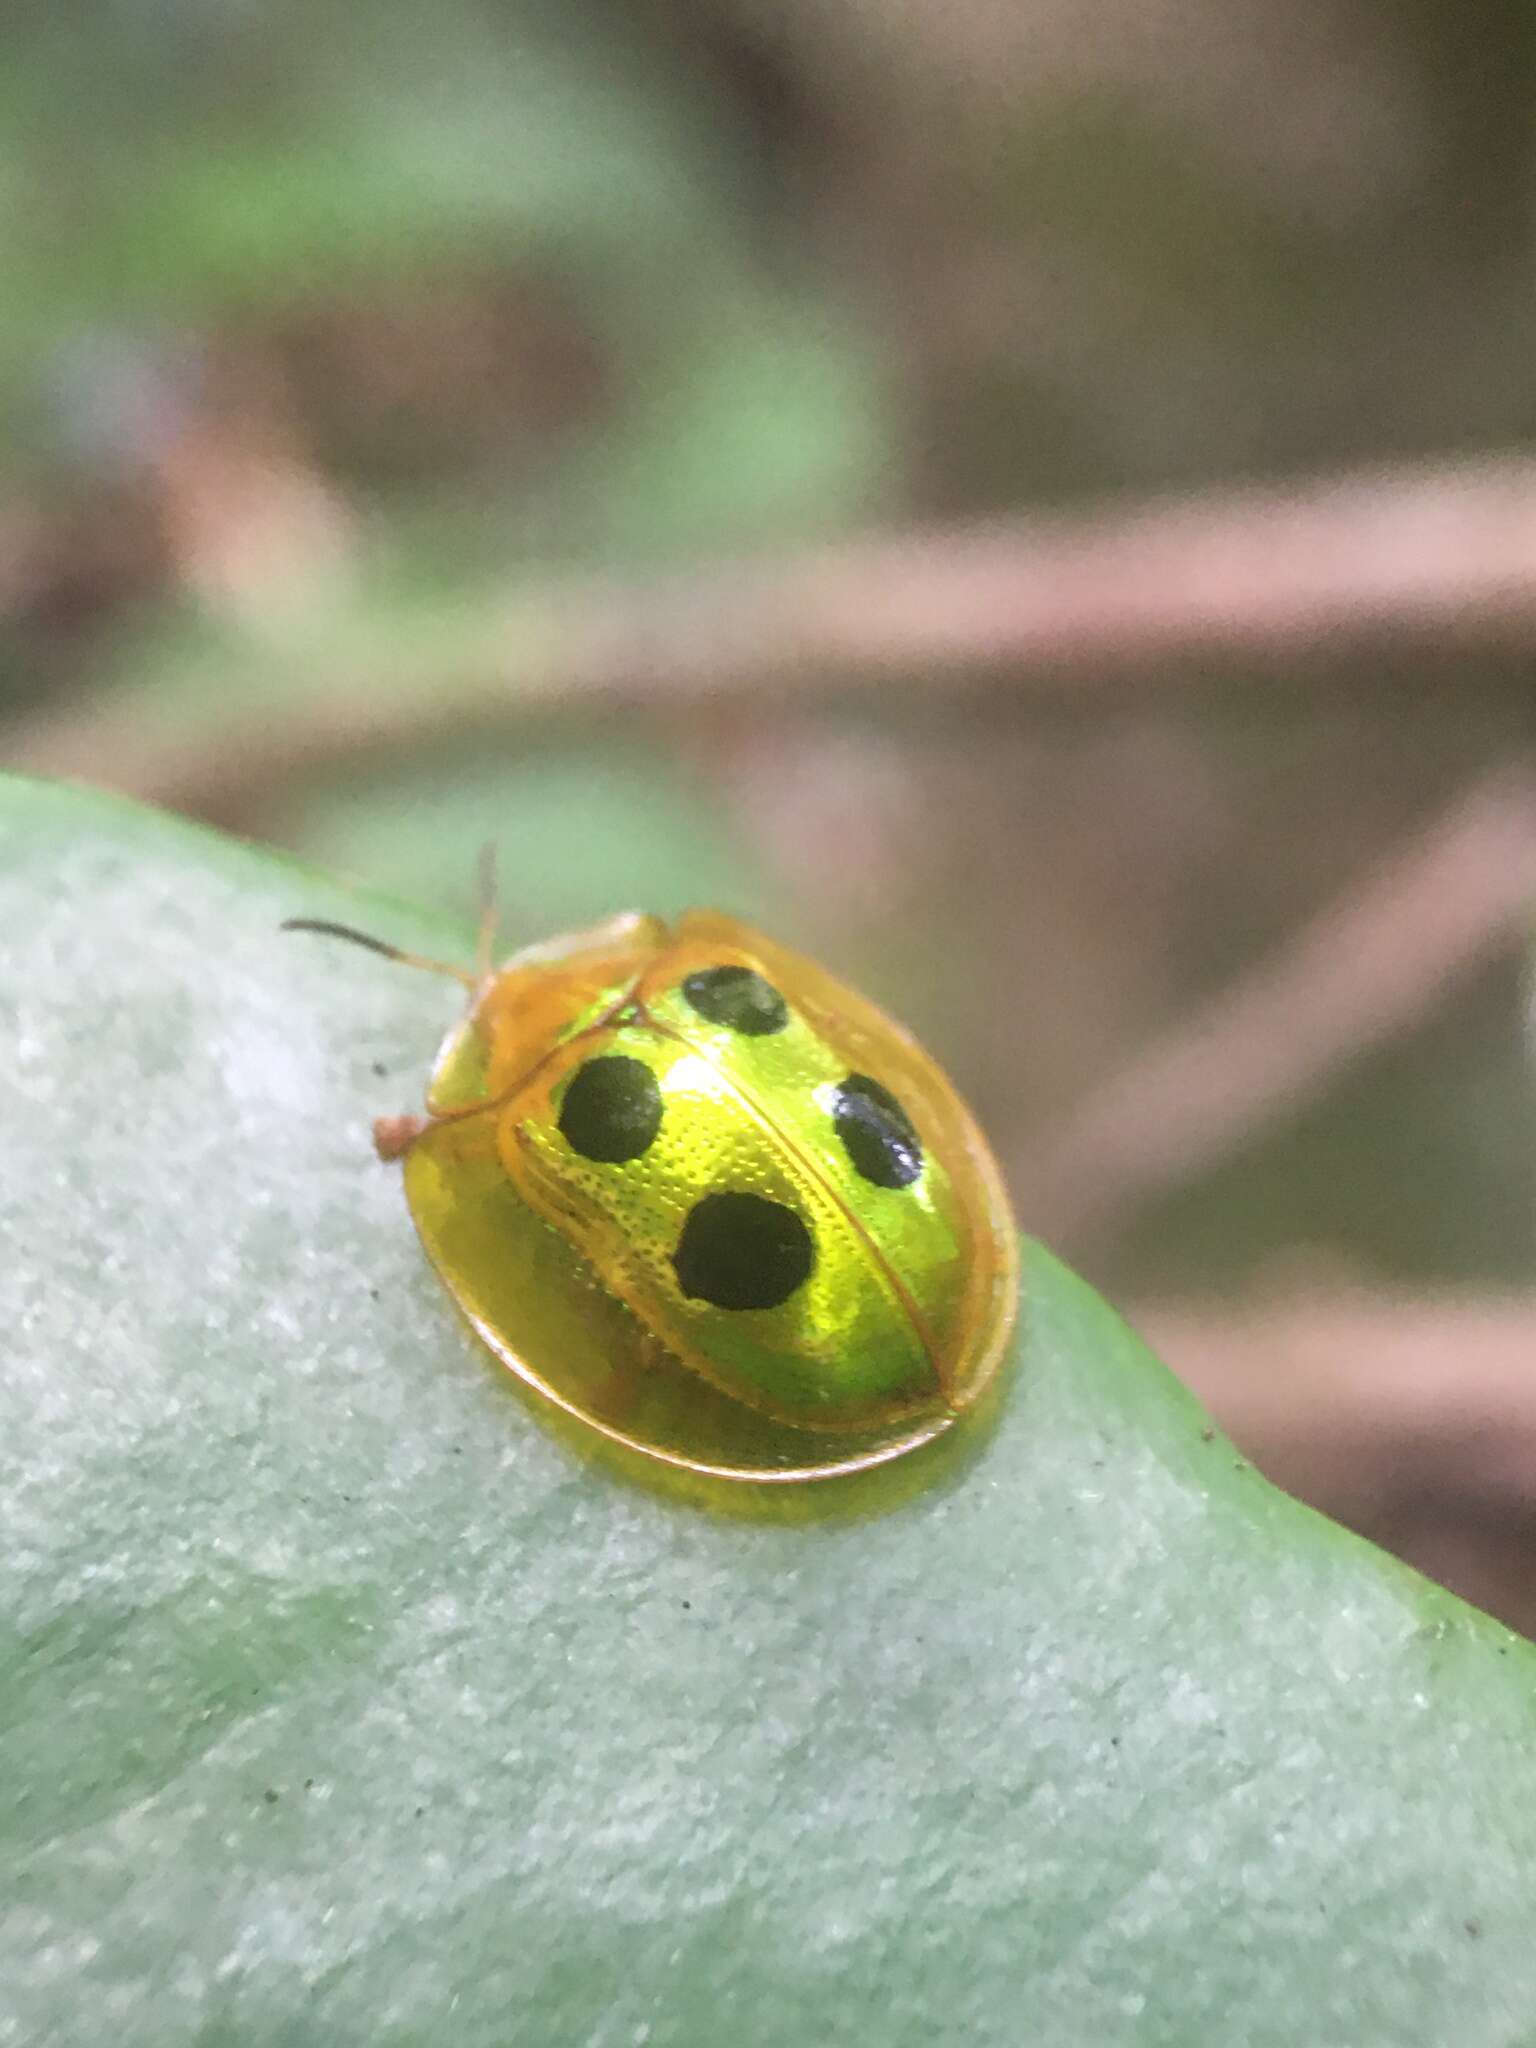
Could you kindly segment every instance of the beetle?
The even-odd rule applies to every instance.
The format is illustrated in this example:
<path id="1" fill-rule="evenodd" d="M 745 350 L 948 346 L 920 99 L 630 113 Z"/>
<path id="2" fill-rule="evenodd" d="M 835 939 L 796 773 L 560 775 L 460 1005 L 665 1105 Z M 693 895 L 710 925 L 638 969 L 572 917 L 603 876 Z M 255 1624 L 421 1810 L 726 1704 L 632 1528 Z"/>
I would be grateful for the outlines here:
<path id="1" fill-rule="evenodd" d="M 917 1450 L 972 1412 L 997 1376 L 1016 1311 L 1017 1234 L 1000 1171 L 973 1117 L 941 1069 L 901 1026 L 812 961 L 724 913 L 695 909 L 673 923 L 635 911 L 524 949 L 472 976 L 322 920 L 291 919 L 288 926 L 345 936 L 394 958 L 456 974 L 472 991 L 468 1013 L 439 1053 L 422 1115 L 379 1118 L 374 1139 L 381 1158 L 402 1160 L 412 1217 L 441 1278 L 478 1335 L 524 1383 L 590 1428 L 648 1458 L 726 1479 L 804 1481 L 856 1471 Z"/>

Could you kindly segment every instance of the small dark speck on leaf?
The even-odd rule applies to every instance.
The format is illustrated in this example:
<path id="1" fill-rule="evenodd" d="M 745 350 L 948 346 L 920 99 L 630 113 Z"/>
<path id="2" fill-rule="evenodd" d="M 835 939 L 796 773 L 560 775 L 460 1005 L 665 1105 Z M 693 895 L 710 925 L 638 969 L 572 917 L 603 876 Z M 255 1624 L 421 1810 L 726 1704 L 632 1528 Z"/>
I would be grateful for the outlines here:
<path id="1" fill-rule="evenodd" d="M 381 1061 L 376 1060 L 371 1063 L 371 1072 L 379 1079 L 387 1078 L 387 1066 Z"/>
<path id="2" fill-rule="evenodd" d="M 1201 1435 L 1202 1441 L 1209 1442 L 1213 1441 L 1216 1433 L 1214 1427 L 1208 1425 L 1201 1430 Z"/>
<path id="3" fill-rule="evenodd" d="M 419 1818 L 424 1816 L 425 1810 L 424 1806 L 418 1805 L 415 1809 L 415 1817 Z"/>
<path id="4" fill-rule="evenodd" d="M 685 1599 L 680 1602 L 683 1609 L 691 1611 L 691 1602 Z"/>
<path id="5" fill-rule="evenodd" d="M 1465 1933 L 1474 1940 L 1480 1938 L 1482 1931 L 1481 1923 L 1475 1919 L 1469 1919 L 1464 1922 Z"/>
<path id="6" fill-rule="evenodd" d="M 1248 1469 L 1245 1461 L 1241 1460 L 1234 1460 L 1233 1467 L 1235 1471 L 1241 1472 Z"/>
<path id="7" fill-rule="evenodd" d="M 314 1777 L 307 1777 L 304 1781 L 304 1787 L 305 1791 L 313 1789 L 315 1782 Z"/>
<path id="8" fill-rule="evenodd" d="M 276 1789 L 268 1787 L 265 1791 L 263 1796 L 266 1803 L 270 1804 L 274 1804 L 278 1803 L 280 1795 Z"/>
<path id="9" fill-rule="evenodd" d="M 376 1288 L 370 1288 L 369 1292 L 371 1299 L 378 1301 L 380 1298 L 380 1291 Z"/>
<path id="10" fill-rule="evenodd" d="M 462 1455 L 462 1446 L 458 1444 L 451 1445 L 451 1450 L 454 1455 Z"/>
<path id="11" fill-rule="evenodd" d="M 1119 1735 L 1114 1735 L 1109 1738 L 1111 1747 L 1119 1747 L 1121 1739 Z"/>

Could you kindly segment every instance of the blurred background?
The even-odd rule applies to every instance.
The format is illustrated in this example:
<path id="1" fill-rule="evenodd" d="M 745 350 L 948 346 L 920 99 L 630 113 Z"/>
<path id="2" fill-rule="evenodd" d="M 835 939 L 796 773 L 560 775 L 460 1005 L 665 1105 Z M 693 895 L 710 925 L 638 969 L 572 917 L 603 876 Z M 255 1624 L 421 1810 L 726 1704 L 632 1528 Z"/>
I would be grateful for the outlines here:
<path id="1" fill-rule="evenodd" d="M 497 838 L 509 943 L 627 905 L 729 907 L 821 956 L 917 1027 L 978 1106 L 1011 1175 L 1022 1217 L 1124 1308 L 1270 1475 L 1528 1630 L 1536 1629 L 1536 1137 L 1526 955 L 1536 886 L 1531 667 L 1536 638 L 1536 21 L 1528 0 L 625 0 L 113 0 L 8 9 L 0 66 L 0 751 L 7 764 L 127 790 L 468 918 L 476 846 Z"/>

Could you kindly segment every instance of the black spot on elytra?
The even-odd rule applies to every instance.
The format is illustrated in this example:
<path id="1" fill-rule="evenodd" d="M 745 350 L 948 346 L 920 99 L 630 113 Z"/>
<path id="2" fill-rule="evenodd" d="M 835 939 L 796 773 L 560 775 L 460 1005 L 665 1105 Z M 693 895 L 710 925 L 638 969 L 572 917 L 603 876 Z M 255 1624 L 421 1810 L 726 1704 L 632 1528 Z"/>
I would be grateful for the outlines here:
<path id="1" fill-rule="evenodd" d="M 684 1295 L 726 1310 L 773 1309 L 783 1304 L 807 1281 L 815 1265 L 815 1247 L 803 1218 L 783 1204 L 747 1192 L 721 1192 L 703 1196 L 689 1212 L 672 1262 Z"/>
<path id="2" fill-rule="evenodd" d="M 690 974 L 682 984 L 683 995 L 695 1012 L 707 1020 L 748 1036 L 764 1036 L 783 1030 L 790 1014 L 781 992 L 754 970 L 741 965 L 722 965 Z"/>
<path id="3" fill-rule="evenodd" d="M 871 1076 L 854 1073 L 838 1086 L 831 1106 L 835 1131 L 857 1173 L 872 1185 L 895 1190 L 910 1186 L 923 1172 L 923 1149 L 912 1122 L 899 1100 Z"/>
<path id="4" fill-rule="evenodd" d="M 601 1163 L 619 1164 L 641 1157 L 656 1138 L 663 1116 L 663 1101 L 655 1075 L 643 1062 L 621 1054 L 595 1056 L 577 1069 L 567 1086 L 560 1111 L 559 1129 L 572 1149 L 586 1158 Z"/>

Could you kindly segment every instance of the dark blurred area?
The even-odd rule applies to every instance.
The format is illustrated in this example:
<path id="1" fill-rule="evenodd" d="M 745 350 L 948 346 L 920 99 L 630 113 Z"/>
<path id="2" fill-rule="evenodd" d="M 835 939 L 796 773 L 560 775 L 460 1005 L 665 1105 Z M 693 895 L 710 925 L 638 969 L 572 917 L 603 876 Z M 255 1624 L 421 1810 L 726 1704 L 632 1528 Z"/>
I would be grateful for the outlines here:
<path id="1" fill-rule="evenodd" d="M 1536 641 L 1536 20 L 1527 0 L 962 0 L 923 9 L 889 0 L 447 0 L 441 5 L 116 0 L 97 9 L 13 8 L 0 57 L 0 701 L 10 765 L 81 776 L 243 831 L 372 885 L 468 914 L 479 842 L 499 841 L 509 942 L 619 908 L 716 902 L 823 956 L 915 1025 L 971 1094 L 1010 1166 L 1023 1218 L 1125 1308 L 1271 1475 L 1529 1630 L 1536 1629 L 1536 1180 L 1527 951 L 1536 883 L 1531 667 Z"/>

